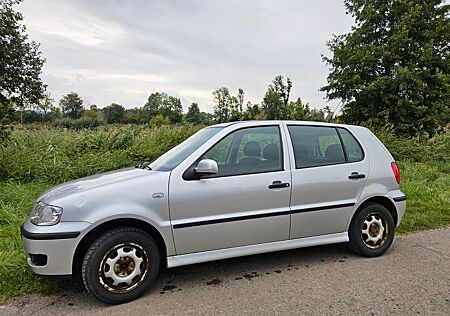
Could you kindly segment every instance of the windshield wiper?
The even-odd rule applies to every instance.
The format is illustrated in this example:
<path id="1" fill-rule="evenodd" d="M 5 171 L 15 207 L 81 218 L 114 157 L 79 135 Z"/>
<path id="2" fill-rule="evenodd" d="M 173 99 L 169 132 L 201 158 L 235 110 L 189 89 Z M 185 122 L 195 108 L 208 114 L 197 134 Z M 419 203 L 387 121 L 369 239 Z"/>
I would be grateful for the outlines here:
<path id="1" fill-rule="evenodd" d="M 143 162 L 139 164 L 134 167 L 137 168 L 149 170 L 153 170 L 152 169 L 150 166 L 150 162 Z"/>

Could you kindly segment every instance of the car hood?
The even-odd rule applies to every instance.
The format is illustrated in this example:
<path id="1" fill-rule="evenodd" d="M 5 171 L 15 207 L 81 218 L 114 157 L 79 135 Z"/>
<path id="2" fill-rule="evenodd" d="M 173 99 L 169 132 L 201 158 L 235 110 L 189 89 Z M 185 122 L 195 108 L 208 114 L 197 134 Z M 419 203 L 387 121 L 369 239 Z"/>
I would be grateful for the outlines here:
<path id="1" fill-rule="evenodd" d="M 47 191 L 38 198 L 38 201 L 42 201 L 48 204 L 52 204 L 56 201 L 75 194 L 91 191 L 116 184 L 130 183 L 143 177 L 151 177 L 161 173 L 159 172 L 136 168 L 127 168 L 118 170 L 107 172 L 92 176 L 82 178 L 61 184 Z"/>

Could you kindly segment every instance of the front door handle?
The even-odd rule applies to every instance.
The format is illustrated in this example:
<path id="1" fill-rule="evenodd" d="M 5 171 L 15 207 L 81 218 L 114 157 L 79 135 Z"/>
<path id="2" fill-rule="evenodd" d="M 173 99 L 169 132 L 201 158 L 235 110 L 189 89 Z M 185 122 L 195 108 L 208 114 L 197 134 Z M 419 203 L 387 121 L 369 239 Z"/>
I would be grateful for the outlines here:
<path id="1" fill-rule="evenodd" d="M 269 190 L 270 189 L 285 188 L 290 186 L 290 184 L 288 183 L 284 183 L 281 181 L 273 181 L 271 185 L 268 186 Z"/>
<path id="2" fill-rule="evenodd" d="M 360 174 L 357 172 L 352 172 L 351 175 L 348 176 L 348 179 L 358 179 L 365 178 L 365 174 Z"/>

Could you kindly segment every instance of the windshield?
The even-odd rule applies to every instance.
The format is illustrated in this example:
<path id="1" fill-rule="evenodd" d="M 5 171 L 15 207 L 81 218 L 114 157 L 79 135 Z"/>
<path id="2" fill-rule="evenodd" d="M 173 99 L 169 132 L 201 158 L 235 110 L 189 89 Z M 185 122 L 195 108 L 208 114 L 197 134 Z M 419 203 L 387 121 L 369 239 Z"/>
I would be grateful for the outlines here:
<path id="1" fill-rule="evenodd" d="M 177 166 L 196 150 L 208 140 L 224 128 L 222 127 L 208 127 L 210 128 L 205 128 L 199 131 L 180 144 L 170 150 L 151 163 L 150 166 L 152 170 L 161 171 L 169 171 L 173 169 Z"/>

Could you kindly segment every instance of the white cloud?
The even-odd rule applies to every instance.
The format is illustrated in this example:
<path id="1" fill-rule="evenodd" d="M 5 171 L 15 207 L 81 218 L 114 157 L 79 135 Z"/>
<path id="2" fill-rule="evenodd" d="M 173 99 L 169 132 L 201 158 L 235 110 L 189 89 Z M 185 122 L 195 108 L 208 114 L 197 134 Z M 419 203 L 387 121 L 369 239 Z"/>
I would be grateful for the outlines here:
<path id="1" fill-rule="evenodd" d="M 339 0 L 298 1 L 292 0 L 210 1 L 206 0 L 176 1 L 152 1 L 138 0 L 132 1 L 40 0 L 36 1 L 25 1 L 18 8 L 23 12 L 31 39 L 41 43 L 41 48 L 47 61 L 44 67 L 43 78 L 55 100 L 73 90 L 100 106 L 116 102 L 129 107 L 142 106 L 151 92 L 162 91 L 181 97 L 185 109 L 192 102 L 198 102 L 203 110 L 212 110 L 211 92 L 215 87 L 226 86 L 235 93 L 238 88 L 243 88 L 249 101 L 260 102 L 270 81 L 278 74 L 290 76 L 294 83 L 292 98 L 300 97 L 314 106 L 321 107 L 327 104 L 322 93 L 317 90 L 326 83 L 327 68 L 321 59 L 321 54 L 329 54 L 325 44 L 334 34 L 347 33 L 353 21 L 344 11 L 343 2 Z"/>

